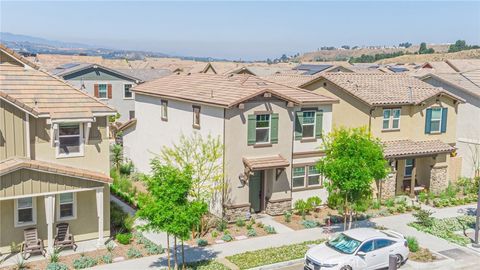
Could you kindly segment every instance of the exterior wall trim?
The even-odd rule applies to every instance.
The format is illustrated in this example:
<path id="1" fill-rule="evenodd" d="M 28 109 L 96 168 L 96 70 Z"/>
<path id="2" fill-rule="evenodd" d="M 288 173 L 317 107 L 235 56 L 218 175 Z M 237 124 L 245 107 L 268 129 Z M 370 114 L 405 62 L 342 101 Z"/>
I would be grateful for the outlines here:
<path id="1" fill-rule="evenodd" d="M 103 187 L 95 187 L 93 188 L 82 188 L 78 189 L 61 191 L 51 192 L 38 193 L 26 195 L 12 196 L 8 197 L 0 198 L 0 201 L 13 200 L 22 198 L 35 197 L 45 196 L 61 194 L 66 193 L 74 193 L 86 191 L 97 190 L 102 190 L 105 188 Z"/>
<path id="2" fill-rule="evenodd" d="M 317 151 L 299 152 L 295 152 L 292 154 L 292 158 L 295 159 L 303 158 L 316 157 L 321 157 L 325 156 L 325 151 L 319 150 L 321 151 Z"/>

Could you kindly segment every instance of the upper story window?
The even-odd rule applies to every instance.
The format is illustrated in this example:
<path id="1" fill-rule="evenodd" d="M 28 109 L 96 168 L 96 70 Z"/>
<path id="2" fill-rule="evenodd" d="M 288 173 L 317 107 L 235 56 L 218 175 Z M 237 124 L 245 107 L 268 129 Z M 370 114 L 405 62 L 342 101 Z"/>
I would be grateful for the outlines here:
<path id="1" fill-rule="evenodd" d="M 168 101 L 164 100 L 162 100 L 161 103 L 161 119 L 165 121 L 169 120 L 168 119 Z"/>
<path id="2" fill-rule="evenodd" d="M 108 88 L 107 84 L 98 84 L 98 98 L 103 99 L 107 99 L 108 97 Z"/>
<path id="3" fill-rule="evenodd" d="M 255 130 L 256 136 L 256 143 L 269 143 L 270 141 L 270 114 L 258 114 L 260 115 L 256 115 L 256 126 Z"/>
<path id="4" fill-rule="evenodd" d="M 125 84 L 124 87 L 124 99 L 132 99 L 133 97 L 133 92 L 131 91 L 132 85 L 133 84 Z"/>
<path id="5" fill-rule="evenodd" d="M 315 122 L 316 116 L 315 118 L 316 112 L 314 111 L 303 111 L 302 133 L 302 138 L 314 138 L 315 136 Z"/>
<path id="6" fill-rule="evenodd" d="M 297 111 L 295 114 L 295 140 L 312 139 L 321 138 L 323 126 L 323 111 L 315 109 L 309 109 L 307 110 Z"/>
<path id="7" fill-rule="evenodd" d="M 82 124 L 76 123 L 71 124 L 60 124 L 58 128 L 57 157 L 63 157 L 76 156 L 83 155 L 83 139 L 82 141 L 83 133 L 83 128 Z"/>
<path id="8" fill-rule="evenodd" d="M 15 225 L 16 227 L 23 226 L 32 225 L 36 224 L 36 201 L 34 197 L 31 197 L 27 198 L 22 198 L 15 200 Z"/>
<path id="9" fill-rule="evenodd" d="M 63 193 L 58 196 L 58 202 L 59 200 L 57 211 L 57 219 L 60 220 L 65 220 L 74 219 L 76 216 L 76 198 L 75 193 Z"/>
<path id="10" fill-rule="evenodd" d="M 401 109 L 399 108 L 395 108 L 393 109 L 384 109 L 383 112 L 383 122 L 382 129 L 385 130 L 393 130 L 400 129 L 400 121 Z"/>
<path id="11" fill-rule="evenodd" d="M 200 113 L 201 107 L 199 106 L 193 106 L 193 127 L 196 128 L 200 128 Z"/>
<path id="12" fill-rule="evenodd" d="M 444 133 L 446 132 L 447 124 L 447 118 L 448 108 L 436 107 L 434 108 L 430 108 L 426 110 L 426 117 L 425 132 L 426 134 L 437 133 Z"/>
<path id="13" fill-rule="evenodd" d="M 296 188 L 301 188 L 316 187 L 321 185 L 321 175 L 316 166 L 314 165 L 306 165 L 302 166 L 298 166 L 294 167 L 293 168 L 292 187 L 295 189 Z"/>

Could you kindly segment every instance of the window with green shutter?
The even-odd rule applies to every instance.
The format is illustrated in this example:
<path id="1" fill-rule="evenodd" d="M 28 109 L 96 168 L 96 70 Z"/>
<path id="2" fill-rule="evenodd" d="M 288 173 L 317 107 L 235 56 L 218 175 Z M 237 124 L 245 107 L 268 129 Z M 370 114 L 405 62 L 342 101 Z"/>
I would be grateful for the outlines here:
<path id="1" fill-rule="evenodd" d="M 295 113 L 295 135 L 294 133 L 295 140 L 301 140 L 302 138 L 303 131 L 302 127 L 303 121 L 303 112 L 301 111 L 299 111 Z"/>
<path id="2" fill-rule="evenodd" d="M 256 116 L 254 115 L 248 115 L 248 124 L 247 122 L 248 129 L 247 134 L 248 132 L 247 139 L 247 143 L 248 145 L 252 145 L 255 144 L 256 140 Z"/>
<path id="3" fill-rule="evenodd" d="M 247 141 L 249 145 L 259 144 L 278 143 L 278 124 L 279 116 L 277 113 L 267 114 L 248 115 L 248 136 Z"/>
<path id="4" fill-rule="evenodd" d="M 426 134 L 437 133 L 444 133 L 446 132 L 447 116 L 448 109 L 446 108 L 437 107 L 433 108 L 430 108 L 426 110 L 426 119 L 425 132 Z"/>
<path id="5" fill-rule="evenodd" d="M 295 140 L 307 139 L 312 138 L 321 138 L 322 134 L 323 124 L 323 111 L 319 110 L 302 110 L 304 111 L 299 111 L 295 113 L 295 135 L 294 133 Z"/>
<path id="6" fill-rule="evenodd" d="M 321 138 L 323 130 L 323 112 L 324 111 L 320 110 L 316 112 L 316 120 L 315 133 L 315 137 L 317 138 Z"/>
<path id="7" fill-rule="evenodd" d="M 279 117 L 278 113 L 272 113 L 271 116 L 271 143 L 274 144 L 278 143 L 278 125 Z"/>

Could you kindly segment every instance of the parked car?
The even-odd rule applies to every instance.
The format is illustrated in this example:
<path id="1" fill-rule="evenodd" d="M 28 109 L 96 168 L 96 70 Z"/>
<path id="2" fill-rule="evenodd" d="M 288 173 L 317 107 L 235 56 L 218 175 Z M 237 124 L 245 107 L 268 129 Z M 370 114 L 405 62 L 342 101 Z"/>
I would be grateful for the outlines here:
<path id="1" fill-rule="evenodd" d="M 314 270 L 326 269 L 353 270 L 365 270 L 378 269 L 388 267 L 389 263 L 389 255 L 392 254 L 396 256 L 397 267 L 400 267 L 408 258 L 409 252 L 406 240 L 402 234 L 389 230 L 378 230 L 370 228 L 359 228 L 342 232 L 336 235 L 324 243 L 313 247 L 306 252 L 304 265 L 305 269 Z"/>

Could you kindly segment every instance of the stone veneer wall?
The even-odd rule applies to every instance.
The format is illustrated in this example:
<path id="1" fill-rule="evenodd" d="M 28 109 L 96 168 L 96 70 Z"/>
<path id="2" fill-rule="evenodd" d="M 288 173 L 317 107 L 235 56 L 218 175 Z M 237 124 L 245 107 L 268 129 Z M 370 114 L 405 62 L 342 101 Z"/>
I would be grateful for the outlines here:
<path id="1" fill-rule="evenodd" d="M 395 197 L 396 192 L 397 172 L 393 169 L 387 176 L 384 180 L 381 181 L 382 187 L 381 193 L 382 199 L 386 199 L 390 198 Z"/>
<path id="2" fill-rule="evenodd" d="M 224 208 L 224 214 L 225 212 L 224 218 L 229 222 L 233 222 L 237 220 L 239 218 L 244 219 L 246 218 L 248 213 L 250 213 L 250 204 L 246 204 L 244 205 L 225 205 Z"/>
<path id="3" fill-rule="evenodd" d="M 434 193 L 438 193 L 442 191 L 446 188 L 448 187 L 447 169 L 447 165 L 442 165 L 444 166 L 433 166 L 431 170 L 430 183 L 430 191 Z"/>
<path id="4" fill-rule="evenodd" d="M 292 202 L 290 198 L 289 199 L 277 200 L 271 200 L 266 202 L 266 207 L 265 212 L 269 215 L 281 215 L 286 211 L 290 211 L 292 208 Z"/>

